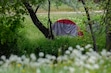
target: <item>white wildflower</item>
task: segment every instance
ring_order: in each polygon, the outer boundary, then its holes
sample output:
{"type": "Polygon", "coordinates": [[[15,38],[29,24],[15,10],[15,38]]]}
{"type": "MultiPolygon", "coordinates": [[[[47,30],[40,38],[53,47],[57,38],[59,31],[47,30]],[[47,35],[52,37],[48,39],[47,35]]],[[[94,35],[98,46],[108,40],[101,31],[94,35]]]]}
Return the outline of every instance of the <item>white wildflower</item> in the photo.
{"type": "Polygon", "coordinates": [[[41,65],[40,63],[36,62],[35,61],[35,66],[38,67],[41,65]]]}
{"type": "Polygon", "coordinates": [[[43,51],[42,53],[41,51],[39,54],[39,57],[43,57],[44,55],[43,51]]]}
{"type": "Polygon", "coordinates": [[[71,47],[69,47],[68,50],[71,51],[74,49],[71,47]]]}
{"type": "Polygon", "coordinates": [[[94,61],[93,57],[89,58],[88,61],[87,59],[88,63],[94,64],[95,63],[95,59],[94,61]]]}
{"type": "Polygon", "coordinates": [[[56,60],[56,56],[54,56],[47,54],[46,57],[46,59],[53,60],[51,61],[56,60]]]}
{"type": "Polygon", "coordinates": [[[94,51],[93,53],[92,51],[93,57],[94,55],[96,59],[101,59],[101,57],[98,52],[94,51]]]}
{"type": "Polygon", "coordinates": [[[40,57],[37,61],[41,64],[43,64],[45,61],[45,59],[41,58],[40,57]]]}
{"type": "Polygon", "coordinates": [[[6,60],[6,56],[2,55],[1,58],[4,62],[6,60]]]}
{"type": "Polygon", "coordinates": [[[30,56],[30,57],[32,61],[36,61],[36,57],[34,53],[33,52],[30,56]]]}
{"type": "Polygon", "coordinates": [[[26,58],[25,54],[24,56],[23,54],[21,57],[22,60],[25,60],[26,58]]]}
{"type": "Polygon", "coordinates": [[[107,55],[107,51],[105,49],[103,50],[102,50],[101,54],[102,56],[106,56],[107,55]]]}
{"type": "Polygon", "coordinates": [[[69,69],[70,73],[74,73],[75,69],[73,67],[69,67],[69,69]]]}
{"type": "Polygon", "coordinates": [[[67,55],[63,55],[65,56],[62,56],[63,61],[64,60],[68,60],[68,56],[67,55]]]}
{"type": "Polygon", "coordinates": [[[21,63],[22,65],[22,60],[19,56],[17,59],[17,63],[21,63]]]}
{"type": "Polygon", "coordinates": [[[17,55],[11,55],[9,59],[10,62],[17,61],[18,58],[17,55]]]}
{"type": "Polygon", "coordinates": [[[52,60],[56,60],[56,56],[52,56],[52,60]]]}
{"type": "Polygon", "coordinates": [[[4,65],[3,63],[3,67],[7,68],[9,66],[10,62],[8,59],[6,59],[4,65]]]}
{"type": "Polygon", "coordinates": [[[59,56],[58,58],[57,56],[57,61],[60,62],[63,60],[62,57],[63,56],[59,56]]]}
{"type": "Polygon", "coordinates": [[[0,65],[1,65],[5,62],[2,61],[0,61],[0,65]]]}
{"type": "Polygon", "coordinates": [[[83,66],[85,64],[84,61],[79,61],[80,66],[83,66]]]}
{"type": "Polygon", "coordinates": [[[90,44],[88,44],[84,47],[87,49],[91,48],[93,46],[90,44]]]}
{"type": "Polygon", "coordinates": [[[44,63],[50,64],[54,63],[52,61],[48,59],[44,59],[44,63]]]}
{"type": "Polygon", "coordinates": [[[93,67],[89,64],[85,64],[84,66],[88,69],[91,69],[92,71],[93,67]]]}
{"type": "Polygon", "coordinates": [[[52,59],[52,56],[48,54],[46,54],[46,58],[50,60],[52,59]]]}
{"type": "Polygon", "coordinates": [[[79,58],[83,61],[87,60],[88,56],[87,55],[83,55],[79,58]]]}
{"type": "Polygon", "coordinates": [[[70,59],[74,59],[75,58],[75,54],[73,53],[70,54],[70,59]]]}
{"type": "Polygon", "coordinates": [[[75,49],[71,52],[76,55],[76,54],[80,53],[80,51],[76,49],[75,49]]]}
{"type": "Polygon", "coordinates": [[[76,45],[76,48],[79,49],[81,48],[80,45],[76,45]]]}
{"type": "Polygon", "coordinates": [[[65,54],[69,55],[71,53],[69,52],[71,51],[67,50],[66,49],[65,54]]]}
{"type": "Polygon", "coordinates": [[[29,58],[25,58],[23,62],[22,63],[26,65],[28,65],[30,61],[30,59],[29,58]]]}
{"type": "Polygon", "coordinates": [[[110,56],[111,56],[111,52],[107,52],[107,55],[110,56]]]}
{"type": "Polygon", "coordinates": [[[34,68],[39,67],[41,65],[37,62],[30,62],[29,65],[34,68]]]}
{"type": "Polygon", "coordinates": [[[72,52],[72,54],[76,56],[77,57],[81,57],[82,56],[82,52],[76,49],[75,48],[72,52]]]}
{"type": "Polygon", "coordinates": [[[81,51],[84,51],[84,48],[82,47],[78,49],[81,51]]]}
{"type": "Polygon", "coordinates": [[[75,58],[75,65],[80,66],[80,61],[82,61],[78,58],[75,58]]]}
{"type": "Polygon", "coordinates": [[[95,51],[91,48],[89,48],[89,50],[90,52],[95,51]]]}
{"type": "Polygon", "coordinates": [[[94,64],[93,67],[95,69],[99,69],[99,65],[98,64],[94,64]]]}

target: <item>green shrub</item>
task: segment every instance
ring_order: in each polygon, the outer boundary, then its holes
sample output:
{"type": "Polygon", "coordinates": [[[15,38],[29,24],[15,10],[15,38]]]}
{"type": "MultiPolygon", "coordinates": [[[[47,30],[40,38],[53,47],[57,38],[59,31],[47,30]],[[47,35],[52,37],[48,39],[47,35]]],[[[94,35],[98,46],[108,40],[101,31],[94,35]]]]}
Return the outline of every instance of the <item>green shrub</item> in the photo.
{"type": "Polygon", "coordinates": [[[2,16],[0,16],[0,50],[2,50],[0,53],[0,55],[4,55],[9,56],[9,54],[13,53],[18,54],[19,50],[18,52],[17,44],[17,40],[19,37],[18,32],[19,28],[22,28],[22,24],[20,24],[24,21],[21,19],[22,17],[17,15],[9,16],[8,14],[4,15],[6,14],[2,14],[2,16]]]}

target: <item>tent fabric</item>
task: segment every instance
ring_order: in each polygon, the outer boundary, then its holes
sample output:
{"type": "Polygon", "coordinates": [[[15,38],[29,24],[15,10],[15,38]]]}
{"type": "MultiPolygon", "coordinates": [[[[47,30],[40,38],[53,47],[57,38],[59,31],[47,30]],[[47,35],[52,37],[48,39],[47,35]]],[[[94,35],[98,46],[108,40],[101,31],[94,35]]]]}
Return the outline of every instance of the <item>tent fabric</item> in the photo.
{"type": "Polygon", "coordinates": [[[55,35],[57,36],[68,35],[73,36],[77,36],[78,34],[78,28],[76,24],[70,20],[66,19],[62,19],[57,21],[52,25],[52,29],[55,35]]]}
{"type": "Polygon", "coordinates": [[[58,20],[57,22],[65,24],[70,24],[75,25],[75,23],[70,20],[66,19],[60,19],[62,20],[58,20]]]}

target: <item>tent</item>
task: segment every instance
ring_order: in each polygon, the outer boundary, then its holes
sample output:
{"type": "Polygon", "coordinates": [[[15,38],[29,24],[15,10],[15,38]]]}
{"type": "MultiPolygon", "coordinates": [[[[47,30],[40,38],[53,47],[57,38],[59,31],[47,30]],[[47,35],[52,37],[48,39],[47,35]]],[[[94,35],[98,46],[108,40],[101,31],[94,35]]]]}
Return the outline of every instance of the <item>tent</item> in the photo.
{"type": "Polygon", "coordinates": [[[69,35],[70,36],[79,36],[77,35],[82,36],[83,34],[83,32],[79,31],[80,29],[76,24],[76,23],[68,19],[59,19],[61,20],[57,20],[52,26],[52,29],[53,33],[57,36],[69,35]]]}

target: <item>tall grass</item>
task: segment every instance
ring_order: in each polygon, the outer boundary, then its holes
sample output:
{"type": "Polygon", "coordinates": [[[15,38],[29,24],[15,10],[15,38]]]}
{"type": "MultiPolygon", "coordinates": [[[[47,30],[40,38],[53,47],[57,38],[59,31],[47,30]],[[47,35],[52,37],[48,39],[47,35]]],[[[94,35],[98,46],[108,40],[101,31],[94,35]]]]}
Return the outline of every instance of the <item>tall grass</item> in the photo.
{"type": "MultiPolygon", "coordinates": [[[[33,52],[37,53],[36,54],[41,51],[45,52],[43,53],[48,53],[57,55],[58,51],[58,49],[62,47],[62,48],[66,49],[70,46],[74,47],[79,44],[79,45],[83,46],[90,43],[91,45],[92,43],[92,41],[90,31],[87,31],[86,28],[86,23],[85,23],[87,20],[86,16],[83,16],[86,14],[82,13],[84,14],[76,13],[70,13],[72,14],[68,13],[64,14],[57,13],[55,14],[51,13],[51,20],[53,23],[57,21],[59,19],[69,19],[75,22],[80,28],[84,33],[84,36],[82,37],[73,37],[69,36],[59,37],[55,36],[57,37],[53,40],[49,40],[44,37],[44,36],[33,23],[30,18],[31,17],[27,16],[26,17],[24,24],[24,28],[21,28],[19,32],[19,33],[21,37],[18,41],[18,46],[21,52],[22,51],[21,55],[22,54],[29,54],[33,52]]],[[[98,33],[100,34],[96,34],[97,40],[97,45],[99,49],[100,50],[105,47],[105,35],[102,33],[98,33]]],[[[40,12],[38,15],[38,17],[40,20],[44,25],[44,26],[48,27],[47,20],[48,20],[47,18],[47,14],[45,13],[41,14],[40,12]]],[[[91,14],[91,16],[92,20],[97,21],[99,22],[101,17],[101,15],[91,14]]]]}

